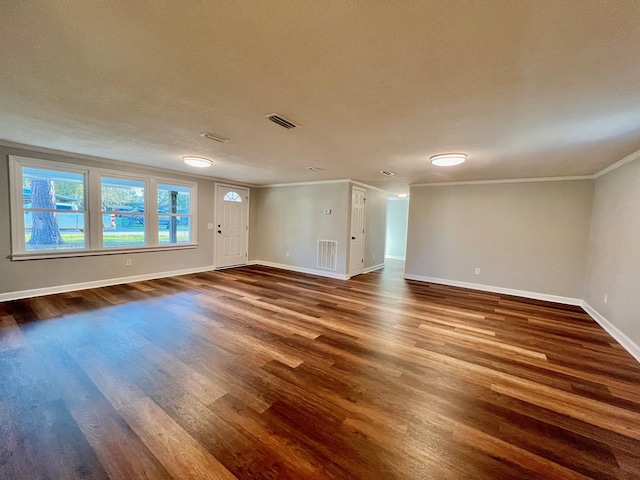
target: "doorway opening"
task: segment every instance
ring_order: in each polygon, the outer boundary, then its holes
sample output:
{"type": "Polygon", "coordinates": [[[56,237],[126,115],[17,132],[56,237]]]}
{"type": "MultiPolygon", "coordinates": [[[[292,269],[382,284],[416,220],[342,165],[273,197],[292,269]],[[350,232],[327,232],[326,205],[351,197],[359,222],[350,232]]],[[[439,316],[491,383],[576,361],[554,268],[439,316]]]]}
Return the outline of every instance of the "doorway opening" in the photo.
{"type": "Polygon", "coordinates": [[[404,261],[406,258],[407,234],[408,222],[409,197],[394,197],[387,198],[386,227],[385,250],[385,258],[395,260],[400,260],[404,261]]]}

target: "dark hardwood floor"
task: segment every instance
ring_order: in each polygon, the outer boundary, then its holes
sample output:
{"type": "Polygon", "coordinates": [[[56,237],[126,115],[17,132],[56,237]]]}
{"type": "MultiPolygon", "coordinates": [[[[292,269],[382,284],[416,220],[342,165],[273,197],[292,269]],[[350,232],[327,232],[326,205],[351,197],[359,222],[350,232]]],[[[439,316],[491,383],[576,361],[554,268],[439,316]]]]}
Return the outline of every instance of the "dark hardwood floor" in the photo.
{"type": "Polygon", "coordinates": [[[402,264],[393,261],[383,270],[342,281],[255,266],[0,303],[0,479],[209,479],[585,479],[640,479],[640,365],[579,308],[495,294],[402,280],[402,264]]]}

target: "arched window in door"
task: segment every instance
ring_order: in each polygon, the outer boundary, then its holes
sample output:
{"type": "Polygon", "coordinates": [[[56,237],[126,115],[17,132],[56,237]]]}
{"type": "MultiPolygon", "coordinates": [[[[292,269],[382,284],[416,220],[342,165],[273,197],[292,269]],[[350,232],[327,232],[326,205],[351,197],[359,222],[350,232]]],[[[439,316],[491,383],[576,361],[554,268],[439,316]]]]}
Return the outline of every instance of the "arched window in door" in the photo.
{"type": "Polygon", "coordinates": [[[224,201],[235,202],[237,202],[242,203],[242,199],[240,195],[236,192],[234,191],[230,191],[225,194],[223,198],[224,201]]]}

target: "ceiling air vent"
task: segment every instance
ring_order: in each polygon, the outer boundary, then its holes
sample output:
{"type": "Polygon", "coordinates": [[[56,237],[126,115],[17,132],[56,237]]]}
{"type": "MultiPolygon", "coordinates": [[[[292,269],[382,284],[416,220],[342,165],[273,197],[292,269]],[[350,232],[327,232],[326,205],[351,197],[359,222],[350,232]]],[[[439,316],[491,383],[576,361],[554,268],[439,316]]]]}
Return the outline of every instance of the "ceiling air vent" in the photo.
{"type": "Polygon", "coordinates": [[[383,170],[384,171],[380,171],[380,173],[386,176],[394,176],[395,174],[394,172],[383,170]]]}
{"type": "Polygon", "coordinates": [[[229,139],[210,133],[204,133],[199,134],[205,138],[218,142],[223,143],[229,142],[229,139]]]}
{"type": "Polygon", "coordinates": [[[300,126],[291,121],[286,119],[280,115],[275,113],[273,114],[268,115],[264,118],[266,118],[275,123],[287,129],[292,129],[300,126]]]}

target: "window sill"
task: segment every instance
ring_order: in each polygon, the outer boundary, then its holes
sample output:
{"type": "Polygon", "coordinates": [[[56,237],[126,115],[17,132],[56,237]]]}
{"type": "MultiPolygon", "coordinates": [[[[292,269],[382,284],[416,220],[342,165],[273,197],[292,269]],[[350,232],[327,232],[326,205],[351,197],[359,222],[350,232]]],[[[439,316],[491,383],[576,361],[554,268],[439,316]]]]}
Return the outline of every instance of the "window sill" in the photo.
{"type": "Polygon", "coordinates": [[[194,249],[198,247],[198,243],[189,243],[191,244],[165,245],[145,247],[134,247],[92,250],[75,250],[57,251],[35,252],[29,252],[12,254],[11,261],[63,258],[111,255],[135,253],[155,252],[194,249]]]}

